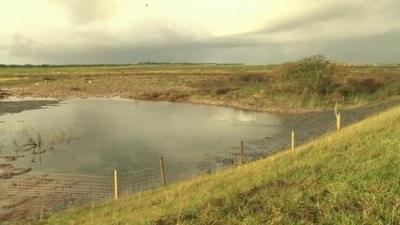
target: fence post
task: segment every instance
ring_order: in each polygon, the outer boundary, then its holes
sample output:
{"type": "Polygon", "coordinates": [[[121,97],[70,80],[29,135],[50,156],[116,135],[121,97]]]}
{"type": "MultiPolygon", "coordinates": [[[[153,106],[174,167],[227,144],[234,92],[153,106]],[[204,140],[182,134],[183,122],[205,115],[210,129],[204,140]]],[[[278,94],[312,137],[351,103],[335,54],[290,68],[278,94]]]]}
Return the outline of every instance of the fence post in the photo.
{"type": "Polygon", "coordinates": [[[341,128],[341,113],[339,112],[336,116],[336,122],[337,130],[340,130],[341,128]]]}
{"type": "Polygon", "coordinates": [[[164,160],[162,156],[160,159],[160,167],[161,179],[161,183],[164,187],[166,185],[165,170],[164,164],[164,160]]]}
{"type": "Polygon", "coordinates": [[[294,150],[295,148],[295,132],[292,128],[291,137],[291,149],[294,150]]]}
{"type": "Polygon", "coordinates": [[[240,164],[243,164],[244,162],[244,145],[243,141],[241,141],[240,154],[240,164]]]}
{"type": "Polygon", "coordinates": [[[338,112],[338,102],[336,99],[335,110],[335,116],[337,116],[338,112]]]}
{"type": "Polygon", "coordinates": [[[42,222],[43,220],[43,205],[41,205],[40,214],[39,218],[39,222],[42,222]]]}
{"type": "Polygon", "coordinates": [[[118,173],[117,169],[114,169],[114,199],[117,200],[118,200],[118,173]]]}

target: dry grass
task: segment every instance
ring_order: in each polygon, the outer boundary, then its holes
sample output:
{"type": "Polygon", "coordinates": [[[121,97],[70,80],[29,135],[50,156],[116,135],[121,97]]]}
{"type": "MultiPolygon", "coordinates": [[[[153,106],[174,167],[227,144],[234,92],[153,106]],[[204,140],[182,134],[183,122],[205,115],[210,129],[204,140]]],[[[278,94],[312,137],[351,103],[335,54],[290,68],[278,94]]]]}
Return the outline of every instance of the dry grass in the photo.
{"type": "Polygon", "coordinates": [[[281,79],[282,66],[212,65],[190,65],[168,64],[166,65],[143,65],[80,67],[66,67],[0,68],[0,89],[16,96],[51,97],[61,98],[76,97],[110,97],[117,96],[147,100],[160,100],[186,102],[228,106],[261,111],[299,111],[320,110],[332,105],[334,101],[346,94],[344,104],[348,105],[363,104],[383,100],[400,95],[400,70],[396,67],[346,67],[346,71],[350,74],[340,84],[335,93],[319,93],[314,90],[305,89],[303,84],[281,79]],[[370,86],[365,89],[365,85],[370,86]],[[368,92],[363,90],[372,90],[368,92]]]}

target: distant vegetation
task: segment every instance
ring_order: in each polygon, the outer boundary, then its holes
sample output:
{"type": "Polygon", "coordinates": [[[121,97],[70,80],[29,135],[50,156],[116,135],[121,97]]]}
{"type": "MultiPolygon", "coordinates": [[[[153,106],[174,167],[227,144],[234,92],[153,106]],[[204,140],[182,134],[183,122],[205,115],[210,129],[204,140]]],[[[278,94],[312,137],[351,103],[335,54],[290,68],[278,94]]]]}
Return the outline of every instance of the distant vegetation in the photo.
{"type": "Polygon", "coordinates": [[[340,73],[340,66],[326,59],[322,55],[318,55],[305,58],[295,62],[291,62],[284,64],[282,68],[283,74],[283,78],[289,80],[293,81],[300,82],[310,87],[321,82],[325,80],[329,81],[336,75],[340,73]]]}
{"type": "Polygon", "coordinates": [[[317,55],[279,65],[206,64],[146,62],[142,64],[116,65],[96,65],[52,66],[48,65],[34,66],[30,65],[22,66],[6,66],[0,67],[0,89],[12,95],[21,96],[56,97],[87,96],[119,96],[147,100],[164,100],[178,102],[188,102],[229,106],[262,111],[273,111],[294,112],[324,109],[333,105],[337,101],[344,106],[351,106],[389,99],[400,95],[400,67],[393,65],[363,65],[357,66],[338,63],[317,55]]]}
{"type": "Polygon", "coordinates": [[[119,64],[0,64],[0,68],[35,68],[64,67],[119,67],[123,66],[142,65],[244,65],[240,63],[201,63],[179,62],[174,63],[168,62],[160,62],[148,61],[146,62],[131,63],[119,64]]]}
{"type": "Polygon", "coordinates": [[[375,69],[374,68],[366,70],[363,74],[356,74],[353,67],[333,62],[326,59],[322,56],[318,55],[299,60],[299,61],[283,64],[281,68],[281,79],[273,90],[275,91],[296,94],[303,98],[319,98],[320,101],[331,102],[336,101],[343,102],[350,101],[348,102],[356,101],[357,98],[363,99],[375,96],[377,100],[386,98],[392,95],[396,95],[400,94],[400,74],[396,74],[396,77],[389,76],[383,68],[375,69]],[[395,81],[396,85],[384,90],[388,86],[390,81],[395,81]],[[376,92],[381,91],[380,94],[376,92]]]}

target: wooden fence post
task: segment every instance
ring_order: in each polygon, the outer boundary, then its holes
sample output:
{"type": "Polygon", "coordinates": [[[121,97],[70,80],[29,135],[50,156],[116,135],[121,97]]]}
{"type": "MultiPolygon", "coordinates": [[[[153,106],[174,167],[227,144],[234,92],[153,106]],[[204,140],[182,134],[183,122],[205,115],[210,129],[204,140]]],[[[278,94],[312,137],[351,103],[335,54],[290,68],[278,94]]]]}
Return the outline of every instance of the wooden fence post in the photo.
{"type": "Polygon", "coordinates": [[[337,116],[338,112],[338,101],[336,101],[335,108],[335,116],[337,116]]]}
{"type": "Polygon", "coordinates": [[[166,185],[165,170],[164,164],[164,160],[162,156],[160,159],[160,167],[161,179],[161,183],[164,187],[166,185]]]}
{"type": "Polygon", "coordinates": [[[295,148],[295,132],[292,128],[291,137],[291,149],[294,150],[295,148]]]}
{"type": "Polygon", "coordinates": [[[114,169],[114,199],[117,200],[118,200],[118,173],[117,169],[114,169]]]}
{"type": "Polygon", "coordinates": [[[341,128],[341,113],[339,112],[336,116],[336,122],[337,130],[340,130],[341,128]]]}
{"type": "Polygon", "coordinates": [[[244,145],[243,141],[241,141],[240,154],[240,164],[243,164],[244,162],[244,145]]]}
{"type": "Polygon", "coordinates": [[[43,220],[43,206],[41,206],[39,220],[39,222],[42,222],[43,220]]]}

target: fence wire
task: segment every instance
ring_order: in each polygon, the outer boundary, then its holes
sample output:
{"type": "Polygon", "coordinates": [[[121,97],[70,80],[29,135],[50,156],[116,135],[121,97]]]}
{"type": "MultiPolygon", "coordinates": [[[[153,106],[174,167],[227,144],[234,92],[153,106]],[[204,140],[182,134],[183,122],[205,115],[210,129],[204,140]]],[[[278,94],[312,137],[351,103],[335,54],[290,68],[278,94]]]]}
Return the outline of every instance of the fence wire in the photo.
{"type": "Polygon", "coordinates": [[[2,179],[0,183],[0,220],[17,219],[42,216],[44,214],[56,211],[74,205],[83,204],[108,199],[112,197],[113,187],[113,181],[112,177],[106,176],[77,175],[75,174],[62,174],[52,173],[48,174],[40,173],[28,173],[23,175],[15,176],[10,179],[2,179]]]}
{"type": "MultiPolygon", "coordinates": [[[[6,179],[0,179],[0,221],[4,221],[18,219],[37,218],[49,215],[57,211],[73,206],[77,206],[107,200],[112,200],[115,196],[115,178],[111,173],[107,176],[101,176],[74,174],[54,173],[38,173],[30,172],[25,174],[6,179]]],[[[119,171],[117,176],[118,184],[118,196],[122,197],[135,192],[142,191],[162,186],[161,179],[160,167],[153,167],[145,169],[132,171],[119,171]]],[[[185,177],[178,175],[180,171],[167,171],[166,177],[168,183],[176,181],[185,177]]]]}
{"type": "Polygon", "coordinates": [[[123,196],[134,192],[141,191],[153,188],[160,186],[161,182],[161,177],[160,168],[158,167],[153,167],[155,168],[150,168],[138,171],[136,171],[121,173],[118,177],[120,187],[119,188],[119,193],[123,196]]]}
{"type": "MultiPolygon", "coordinates": [[[[22,219],[36,219],[46,217],[56,212],[70,207],[88,205],[92,203],[101,202],[114,199],[117,192],[119,198],[136,192],[148,190],[162,186],[163,180],[161,163],[150,168],[130,171],[118,170],[115,177],[113,171],[106,175],[92,175],[76,174],[54,173],[32,172],[14,176],[8,179],[0,179],[0,222],[22,219]],[[117,179],[117,185],[114,183],[117,179]]],[[[179,162],[167,162],[164,169],[165,173],[163,173],[167,184],[199,175],[199,171],[203,171],[214,168],[211,164],[198,165],[198,161],[194,160],[185,160],[185,163],[179,162]]]]}

